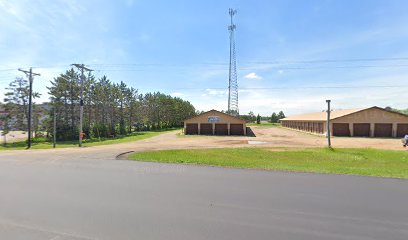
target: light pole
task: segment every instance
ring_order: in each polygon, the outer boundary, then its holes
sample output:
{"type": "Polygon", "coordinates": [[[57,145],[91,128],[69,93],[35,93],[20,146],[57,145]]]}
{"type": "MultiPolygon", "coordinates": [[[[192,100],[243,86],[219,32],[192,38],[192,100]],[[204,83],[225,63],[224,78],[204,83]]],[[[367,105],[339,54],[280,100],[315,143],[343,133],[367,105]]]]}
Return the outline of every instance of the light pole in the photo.
{"type": "Polygon", "coordinates": [[[330,106],[331,100],[326,100],[328,106],[327,107],[327,135],[328,143],[328,147],[331,148],[331,137],[330,120],[330,112],[331,114],[330,106]]]}

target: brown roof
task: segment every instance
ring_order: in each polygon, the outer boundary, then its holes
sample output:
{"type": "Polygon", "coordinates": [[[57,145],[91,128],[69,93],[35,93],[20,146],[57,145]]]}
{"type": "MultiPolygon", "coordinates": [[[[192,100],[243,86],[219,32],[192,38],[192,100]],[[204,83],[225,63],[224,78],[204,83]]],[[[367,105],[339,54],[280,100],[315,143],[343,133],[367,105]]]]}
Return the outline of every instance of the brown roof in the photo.
{"type": "MultiPolygon", "coordinates": [[[[305,114],[290,116],[281,120],[286,121],[284,120],[293,121],[326,121],[327,119],[327,115],[326,111],[321,111],[323,112],[318,112],[305,114]]],[[[370,108],[354,108],[356,109],[352,109],[336,110],[331,112],[330,117],[331,120],[345,116],[351,114],[361,111],[369,109],[370,108]]]]}
{"type": "MultiPolygon", "coordinates": [[[[377,109],[388,112],[400,115],[406,117],[408,117],[408,115],[392,110],[385,109],[380,107],[374,106],[375,107],[365,108],[358,108],[352,109],[336,110],[331,112],[330,120],[331,118],[331,120],[339,118],[344,116],[371,109],[377,109]]],[[[327,116],[326,111],[321,112],[312,113],[306,114],[297,115],[291,116],[280,120],[286,121],[284,120],[293,121],[325,121],[327,120],[327,116]]]]}
{"type": "Polygon", "coordinates": [[[238,117],[225,113],[212,109],[212,110],[205,112],[202,113],[196,116],[192,117],[188,119],[183,120],[186,121],[188,121],[199,117],[203,115],[207,114],[211,112],[215,112],[219,114],[225,115],[229,117],[237,119],[246,123],[246,121],[238,117]]]}

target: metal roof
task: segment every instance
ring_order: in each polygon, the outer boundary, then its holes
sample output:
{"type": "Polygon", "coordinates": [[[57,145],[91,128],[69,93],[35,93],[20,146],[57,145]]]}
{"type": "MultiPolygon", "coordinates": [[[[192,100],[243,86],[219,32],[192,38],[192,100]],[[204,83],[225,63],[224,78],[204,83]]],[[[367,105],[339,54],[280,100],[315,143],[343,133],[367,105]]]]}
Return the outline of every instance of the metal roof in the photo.
{"type": "MultiPolygon", "coordinates": [[[[321,111],[323,112],[319,112],[304,114],[297,115],[286,117],[288,118],[281,119],[281,121],[326,121],[327,119],[327,115],[326,111],[321,111]]],[[[335,110],[331,112],[330,117],[331,120],[338,118],[364,110],[371,109],[369,108],[355,108],[353,109],[352,109],[335,110]]]]}
{"type": "Polygon", "coordinates": [[[194,119],[199,118],[201,116],[211,113],[215,113],[226,116],[232,118],[236,119],[243,122],[244,123],[246,123],[246,121],[238,117],[230,115],[230,114],[225,113],[212,109],[212,110],[205,112],[202,113],[196,116],[194,116],[185,120],[184,121],[184,122],[193,120],[194,119]]]}

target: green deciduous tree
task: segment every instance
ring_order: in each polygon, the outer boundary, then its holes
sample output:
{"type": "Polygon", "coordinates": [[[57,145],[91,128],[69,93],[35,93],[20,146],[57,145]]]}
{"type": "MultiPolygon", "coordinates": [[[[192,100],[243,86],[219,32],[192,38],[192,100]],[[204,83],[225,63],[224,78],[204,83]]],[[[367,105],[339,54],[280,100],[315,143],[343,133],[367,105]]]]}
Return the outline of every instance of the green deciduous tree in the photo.
{"type": "Polygon", "coordinates": [[[271,116],[271,121],[270,119],[271,123],[278,123],[279,119],[278,115],[274,112],[273,112],[271,116]]]}
{"type": "Polygon", "coordinates": [[[249,122],[254,122],[256,121],[256,117],[252,111],[251,111],[246,115],[241,115],[239,116],[240,118],[249,122]]]}
{"type": "Polygon", "coordinates": [[[285,118],[285,113],[284,115],[283,111],[280,111],[278,114],[278,118],[279,120],[285,118]]]}

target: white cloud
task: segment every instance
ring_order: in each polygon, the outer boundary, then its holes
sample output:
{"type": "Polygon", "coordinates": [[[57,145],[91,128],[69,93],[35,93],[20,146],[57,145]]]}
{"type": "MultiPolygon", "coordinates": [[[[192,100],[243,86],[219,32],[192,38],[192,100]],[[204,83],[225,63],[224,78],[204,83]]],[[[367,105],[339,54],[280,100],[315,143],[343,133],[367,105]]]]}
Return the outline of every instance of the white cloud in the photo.
{"type": "MultiPolygon", "coordinates": [[[[359,79],[352,84],[347,82],[343,83],[331,83],[319,84],[295,86],[292,88],[288,85],[272,87],[258,88],[243,87],[239,91],[239,108],[241,113],[245,114],[251,111],[258,113],[264,116],[269,116],[274,112],[283,111],[288,116],[302,113],[317,112],[326,108],[326,99],[331,99],[333,109],[342,109],[377,106],[382,107],[390,106],[401,109],[406,108],[408,102],[402,97],[406,91],[406,88],[388,87],[381,88],[377,87],[371,87],[362,88],[357,86],[403,86],[406,80],[406,74],[400,74],[391,75],[387,74],[374,74],[377,76],[367,76],[359,79]],[[325,88],[323,86],[332,87],[338,86],[338,88],[325,88]],[[323,88],[311,88],[315,86],[322,86],[323,88]]],[[[209,88],[204,90],[199,90],[189,93],[188,99],[198,110],[208,110],[212,109],[223,110],[227,109],[228,90],[213,88],[209,88]]],[[[303,82],[312,82],[308,78],[303,82]]]]}
{"type": "Polygon", "coordinates": [[[226,96],[228,93],[228,91],[226,90],[208,89],[206,89],[204,94],[201,95],[204,96],[226,96]]]}
{"type": "Polygon", "coordinates": [[[259,80],[263,78],[259,76],[255,73],[255,72],[251,72],[253,73],[250,73],[244,76],[246,79],[250,79],[259,80]]]}

